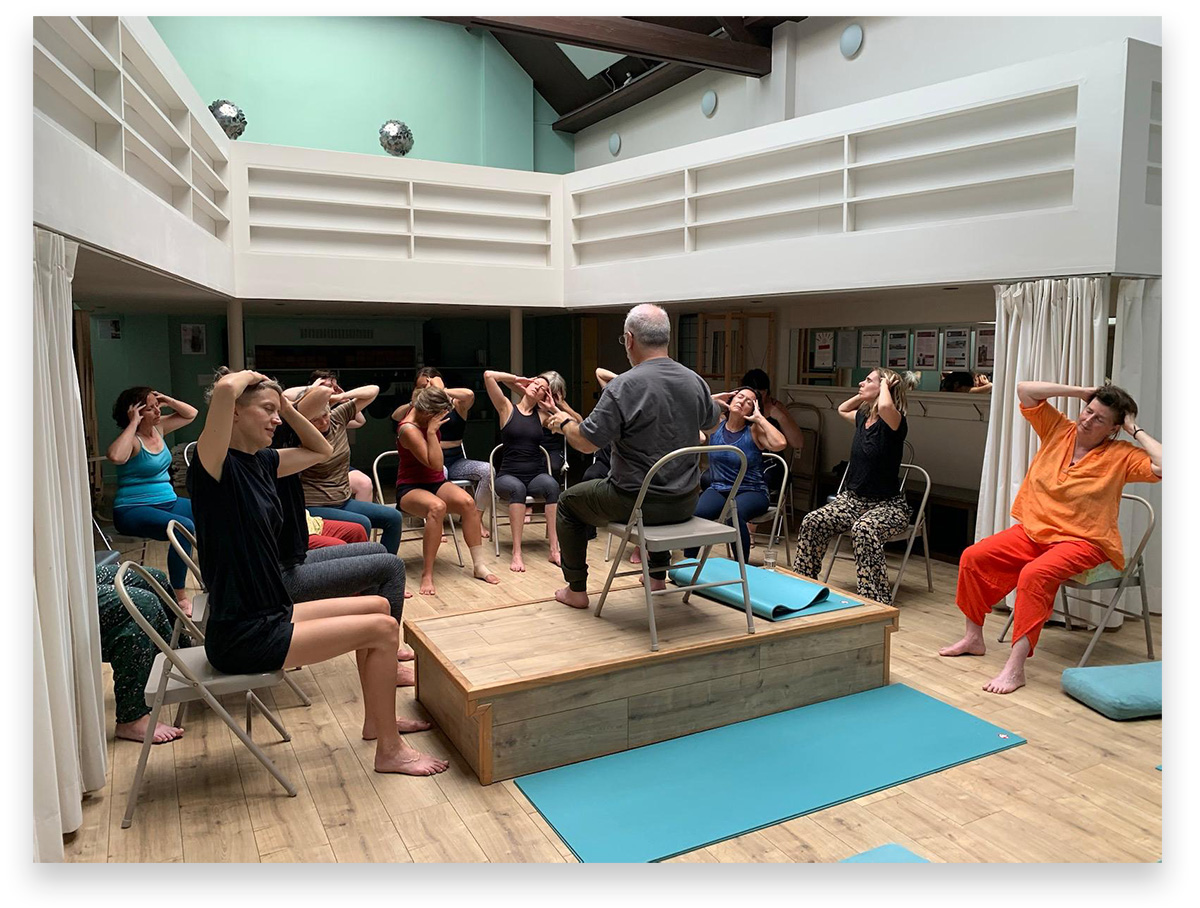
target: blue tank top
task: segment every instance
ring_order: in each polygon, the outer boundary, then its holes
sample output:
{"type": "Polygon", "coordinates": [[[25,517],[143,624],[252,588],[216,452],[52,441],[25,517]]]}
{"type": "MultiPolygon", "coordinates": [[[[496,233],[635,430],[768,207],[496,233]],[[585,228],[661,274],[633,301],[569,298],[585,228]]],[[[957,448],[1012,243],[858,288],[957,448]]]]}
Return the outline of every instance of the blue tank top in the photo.
{"type": "MultiPolygon", "coordinates": [[[[738,492],[754,491],[767,492],[767,486],[764,475],[762,453],[753,439],[750,425],[746,424],[739,432],[731,432],[727,428],[724,420],[710,438],[709,445],[735,445],[746,455],[747,470],[738,492]]],[[[713,452],[708,455],[713,481],[711,487],[718,491],[726,492],[731,489],[741,466],[737,456],[729,452],[713,452]]]]}
{"type": "Polygon", "coordinates": [[[164,442],[162,450],[156,454],[151,454],[139,440],[139,450],[124,463],[116,465],[117,489],[113,503],[113,508],[143,505],[154,505],[172,502],[178,498],[170,482],[169,469],[172,459],[171,451],[164,442]]]}

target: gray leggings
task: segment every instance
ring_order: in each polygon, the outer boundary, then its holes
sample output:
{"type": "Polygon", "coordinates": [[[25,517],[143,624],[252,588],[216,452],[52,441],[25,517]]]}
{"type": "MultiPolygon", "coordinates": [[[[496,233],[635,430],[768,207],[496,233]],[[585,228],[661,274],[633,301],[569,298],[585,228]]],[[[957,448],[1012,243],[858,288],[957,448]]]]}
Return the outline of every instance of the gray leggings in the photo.
{"type": "Polygon", "coordinates": [[[322,599],[363,595],[380,595],[388,600],[392,617],[401,622],[404,598],[405,574],[404,562],[377,543],[365,542],[331,546],[309,551],[304,562],[282,572],[284,585],[293,602],[303,602],[322,599]]]}
{"type": "Polygon", "coordinates": [[[487,510],[491,501],[491,473],[488,463],[474,460],[460,459],[448,466],[446,471],[448,480],[467,480],[476,483],[474,499],[477,510],[482,512],[487,510]]]}
{"type": "Polygon", "coordinates": [[[545,504],[556,504],[559,498],[560,486],[551,474],[543,473],[534,476],[527,484],[515,475],[502,473],[497,475],[495,484],[497,496],[508,503],[524,505],[528,496],[544,499],[545,504]]]}

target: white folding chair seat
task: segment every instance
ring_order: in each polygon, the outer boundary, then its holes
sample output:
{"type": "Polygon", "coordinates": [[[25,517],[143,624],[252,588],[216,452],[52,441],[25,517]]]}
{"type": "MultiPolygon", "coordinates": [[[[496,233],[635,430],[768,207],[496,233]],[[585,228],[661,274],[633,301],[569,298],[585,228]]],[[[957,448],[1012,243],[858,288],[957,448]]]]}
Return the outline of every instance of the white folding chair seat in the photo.
{"type": "MultiPolygon", "coordinates": [[[[398,458],[398,451],[393,449],[382,452],[375,458],[372,468],[372,473],[374,485],[374,497],[377,504],[385,505],[379,475],[379,465],[385,458],[392,457],[398,458]]],[[[449,524],[451,537],[454,544],[457,560],[460,567],[464,566],[457,533],[452,515],[448,509],[445,516],[445,522],[449,524]]],[[[414,516],[405,514],[401,524],[400,542],[404,542],[404,531],[408,523],[408,518],[414,516]]],[[[465,484],[469,485],[468,480],[450,481],[461,487],[465,484]]],[[[394,505],[399,509],[399,502],[394,505]]],[[[422,521],[418,516],[415,520],[422,521]]]]}
{"type": "MultiPolygon", "coordinates": [[[[498,513],[499,509],[499,500],[496,490],[496,478],[495,455],[505,446],[501,443],[495,446],[490,453],[488,461],[491,481],[491,534],[494,541],[495,554],[498,558],[500,554],[500,546],[498,530],[501,520],[511,527],[508,516],[501,518],[498,513]]],[[[538,446],[546,459],[547,473],[553,477],[552,465],[548,451],[544,447],[538,446]]],[[[527,494],[525,502],[527,508],[538,503],[544,503],[545,499],[527,494]]],[[[546,519],[543,513],[541,520],[531,519],[530,523],[545,523],[546,519]]]]}
{"type": "MultiPolygon", "coordinates": [[[[1061,613],[1057,606],[1051,614],[1061,614],[1067,631],[1074,630],[1073,621],[1095,628],[1093,635],[1077,666],[1085,666],[1114,612],[1133,618],[1140,618],[1143,623],[1147,647],[1147,659],[1154,660],[1154,650],[1145,575],[1144,552],[1156,526],[1156,515],[1152,506],[1145,498],[1124,492],[1121,499],[1133,502],[1146,512],[1146,527],[1133,553],[1126,552],[1126,568],[1120,572],[1109,562],[1066,580],[1060,588],[1061,613]],[[1083,598],[1078,594],[1095,592],[1104,590],[1115,590],[1100,621],[1096,622],[1069,611],[1069,597],[1083,598]],[[1140,613],[1118,607],[1128,586],[1138,586],[1142,607],[1140,613]]],[[[1003,642],[1012,625],[1015,615],[1011,612],[998,640],[1003,642]]]]}
{"type": "Polygon", "coordinates": [[[218,672],[207,662],[203,645],[177,650],[173,648],[183,630],[197,639],[203,639],[202,631],[180,610],[172,595],[166,592],[143,566],[126,561],[118,571],[114,583],[118,595],[128,613],[159,650],[145,689],[146,702],[151,708],[147,728],[121,828],[128,828],[131,824],[161,708],[168,703],[183,704],[198,700],[205,702],[226,724],[260,762],[293,798],[298,791],[251,738],[251,715],[256,709],[270,722],[285,742],[291,739],[277,716],[254,694],[255,690],[274,686],[285,679],[283,671],[229,675],[218,672]],[[132,601],[125,587],[125,579],[130,572],[140,573],[162,602],[177,618],[171,642],[165,641],[132,601]],[[218,697],[246,692],[246,728],[242,728],[222,705],[218,697]]]}
{"type": "Polygon", "coordinates": [[[621,539],[594,614],[599,617],[613,580],[618,577],[641,573],[647,610],[652,652],[659,649],[652,597],[682,591],[685,604],[694,590],[737,584],[742,585],[749,634],[755,633],[744,556],[737,524],[736,497],[747,467],[744,452],[732,445],[687,446],[669,453],[657,461],[646,474],[627,524],[613,521],[606,526],[609,534],[621,539]],[[666,463],[680,456],[695,456],[717,450],[728,451],[736,454],[740,461],[739,471],[717,521],[696,517],[675,524],[645,525],[641,508],[656,472],[666,463]],[[673,569],[696,566],[690,583],[656,591],[651,589],[649,553],[694,547],[703,549],[699,560],[675,563],[673,569]],[[732,543],[739,568],[739,579],[701,583],[696,582],[708,558],[712,545],[732,543]],[[632,541],[640,548],[641,570],[618,572],[626,546],[632,541]]]}

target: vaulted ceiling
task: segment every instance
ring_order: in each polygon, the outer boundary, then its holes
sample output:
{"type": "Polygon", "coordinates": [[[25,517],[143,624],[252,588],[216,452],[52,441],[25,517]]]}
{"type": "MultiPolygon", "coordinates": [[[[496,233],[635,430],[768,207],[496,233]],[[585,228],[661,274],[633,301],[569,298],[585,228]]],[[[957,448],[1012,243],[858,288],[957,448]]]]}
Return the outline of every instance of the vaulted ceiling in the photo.
{"type": "Polygon", "coordinates": [[[471,28],[488,30],[532,79],[535,88],[560,117],[552,126],[560,132],[575,133],[707,69],[741,74],[750,79],[770,74],[772,30],[783,21],[798,21],[806,17],[613,17],[549,16],[545,17],[429,17],[471,28]],[[602,54],[580,55],[573,50],[583,47],[602,54]]]}

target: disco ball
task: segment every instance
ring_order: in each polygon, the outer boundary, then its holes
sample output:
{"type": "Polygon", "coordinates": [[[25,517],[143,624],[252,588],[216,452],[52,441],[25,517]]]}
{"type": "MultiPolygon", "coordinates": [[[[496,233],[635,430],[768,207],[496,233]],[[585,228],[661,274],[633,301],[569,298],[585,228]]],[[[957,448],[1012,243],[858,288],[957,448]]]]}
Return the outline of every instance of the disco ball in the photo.
{"type": "Polygon", "coordinates": [[[379,129],[379,140],[382,147],[390,154],[394,156],[404,156],[412,149],[414,142],[413,133],[405,123],[397,120],[388,120],[379,129]]]}
{"type": "Polygon", "coordinates": [[[210,103],[209,108],[222,129],[229,138],[235,140],[245,131],[247,120],[243,110],[231,101],[222,99],[210,103]]]}

